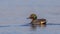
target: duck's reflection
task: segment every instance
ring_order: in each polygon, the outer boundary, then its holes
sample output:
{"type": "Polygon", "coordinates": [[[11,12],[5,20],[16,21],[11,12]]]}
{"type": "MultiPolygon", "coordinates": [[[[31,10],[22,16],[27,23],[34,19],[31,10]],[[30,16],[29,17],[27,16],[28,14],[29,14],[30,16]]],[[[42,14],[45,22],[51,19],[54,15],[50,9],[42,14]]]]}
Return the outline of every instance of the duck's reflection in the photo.
{"type": "Polygon", "coordinates": [[[42,25],[39,26],[41,27],[46,27],[46,24],[42,24],[42,25]]]}
{"type": "Polygon", "coordinates": [[[40,27],[45,28],[46,26],[46,24],[41,24],[43,25],[31,25],[31,29],[35,30],[38,26],[39,27],[42,28],[40,27]]]}
{"type": "Polygon", "coordinates": [[[36,29],[36,25],[31,25],[32,29],[36,29]]]}

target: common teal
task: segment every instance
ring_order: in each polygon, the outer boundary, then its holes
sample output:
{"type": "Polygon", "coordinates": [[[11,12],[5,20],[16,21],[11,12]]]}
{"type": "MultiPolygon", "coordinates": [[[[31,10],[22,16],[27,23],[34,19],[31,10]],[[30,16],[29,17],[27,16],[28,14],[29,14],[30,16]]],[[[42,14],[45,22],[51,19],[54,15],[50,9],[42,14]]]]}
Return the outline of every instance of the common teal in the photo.
{"type": "Polygon", "coordinates": [[[31,14],[29,18],[27,19],[32,19],[31,24],[36,25],[45,25],[46,23],[46,19],[42,18],[43,19],[37,19],[37,15],[35,14],[31,14]]]}

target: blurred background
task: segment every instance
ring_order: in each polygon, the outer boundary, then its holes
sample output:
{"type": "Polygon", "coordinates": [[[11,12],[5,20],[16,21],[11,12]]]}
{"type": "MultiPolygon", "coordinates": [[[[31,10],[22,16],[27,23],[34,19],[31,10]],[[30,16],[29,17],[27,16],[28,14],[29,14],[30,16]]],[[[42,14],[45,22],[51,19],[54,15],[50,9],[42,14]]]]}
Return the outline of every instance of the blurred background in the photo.
{"type": "Polygon", "coordinates": [[[0,34],[60,34],[60,0],[0,0],[0,34]],[[38,19],[41,18],[45,18],[46,19],[48,24],[46,25],[42,25],[35,27],[28,24],[32,21],[29,19],[27,19],[30,15],[31,14],[34,13],[37,15],[38,19]]]}
{"type": "Polygon", "coordinates": [[[1,25],[6,24],[19,24],[30,23],[32,21],[25,18],[29,17],[29,15],[33,13],[37,14],[38,18],[43,18],[47,19],[48,22],[46,23],[60,23],[60,0],[0,0],[0,23],[1,25]]]}

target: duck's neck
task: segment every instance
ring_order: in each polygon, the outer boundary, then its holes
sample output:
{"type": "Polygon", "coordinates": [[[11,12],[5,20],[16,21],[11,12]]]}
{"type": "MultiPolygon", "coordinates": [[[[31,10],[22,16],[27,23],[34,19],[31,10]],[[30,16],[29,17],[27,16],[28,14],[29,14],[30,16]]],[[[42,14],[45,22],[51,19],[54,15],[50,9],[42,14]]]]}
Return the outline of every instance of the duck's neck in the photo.
{"type": "Polygon", "coordinates": [[[37,19],[32,19],[31,23],[35,23],[33,22],[37,19]]]}
{"type": "Polygon", "coordinates": [[[37,19],[32,19],[32,21],[38,19],[36,18],[37,19]]]}
{"type": "Polygon", "coordinates": [[[32,19],[32,22],[35,20],[37,19],[32,19]]]}
{"type": "Polygon", "coordinates": [[[38,18],[33,18],[31,22],[32,23],[38,18]]]}

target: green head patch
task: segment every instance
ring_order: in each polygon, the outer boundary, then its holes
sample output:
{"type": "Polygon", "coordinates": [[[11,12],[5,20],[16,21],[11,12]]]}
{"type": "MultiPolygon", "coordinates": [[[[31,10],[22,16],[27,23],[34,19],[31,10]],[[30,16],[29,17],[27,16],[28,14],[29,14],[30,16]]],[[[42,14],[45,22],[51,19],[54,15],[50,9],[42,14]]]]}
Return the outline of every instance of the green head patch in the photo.
{"type": "Polygon", "coordinates": [[[37,18],[36,14],[31,14],[31,16],[33,19],[37,19],[37,18]]]}

